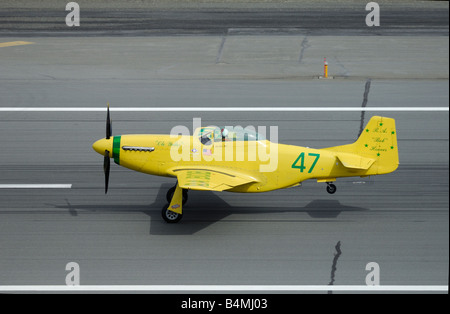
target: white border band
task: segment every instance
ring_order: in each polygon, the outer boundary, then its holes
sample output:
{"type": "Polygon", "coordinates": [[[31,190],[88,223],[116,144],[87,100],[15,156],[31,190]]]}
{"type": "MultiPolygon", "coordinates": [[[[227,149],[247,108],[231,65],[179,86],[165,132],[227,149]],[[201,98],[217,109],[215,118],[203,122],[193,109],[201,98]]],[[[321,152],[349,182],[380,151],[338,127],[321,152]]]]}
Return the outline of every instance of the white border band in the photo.
{"type": "Polygon", "coordinates": [[[0,184],[0,189],[70,189],[72,188],[72,184],[0,184]]]}
{"type": "Polygon", "coordinates": [[[373,292],[448,292],[448,286],[428,285],[421,286],[417,285],[387,285],[383,286],[343,285],[332,286],[310,285],[85,285],[74,286],[54,285],[26,285],[24,286],[0,286],[0,292],[78,292],[101,291],[136,291],[159,292],[193,292],[198,291],[221,292],[219,291],[228,292],[234,291],[249,292],[296,292],[319,291],[350,291],[373,292]]]}
{"type": "MultiPolygon", "coordinates": [[[[450,107],[111,107],[109,110],[117,112],[341,112],[358,112],[365,111],[369,112],[374,111],[393,111],[402,112],[406,111],[413,112],[448,112],[450,107]]],[[[106,111],[106,107],[0,107],[0,112],[102,112],[106,111]]]]}

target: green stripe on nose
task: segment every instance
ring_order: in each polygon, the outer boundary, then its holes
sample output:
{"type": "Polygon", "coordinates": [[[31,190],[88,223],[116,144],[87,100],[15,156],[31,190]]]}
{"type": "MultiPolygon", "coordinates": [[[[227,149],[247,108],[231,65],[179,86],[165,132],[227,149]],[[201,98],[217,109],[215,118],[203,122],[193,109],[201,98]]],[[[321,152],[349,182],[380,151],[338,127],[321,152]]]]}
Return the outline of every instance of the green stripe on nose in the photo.
{"type": "Polygon", "coordinates": [[[119,165],[120,165],[120,152],[121,136],[114,136],[113,139],[113,154],[114,162],[119,165]]]}

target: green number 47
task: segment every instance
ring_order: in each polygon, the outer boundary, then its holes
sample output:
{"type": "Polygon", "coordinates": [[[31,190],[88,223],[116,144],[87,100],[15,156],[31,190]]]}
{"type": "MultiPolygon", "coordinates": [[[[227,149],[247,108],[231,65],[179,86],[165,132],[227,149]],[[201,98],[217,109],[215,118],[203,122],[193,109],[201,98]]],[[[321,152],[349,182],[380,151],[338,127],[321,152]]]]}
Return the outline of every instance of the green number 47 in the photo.
{"type": "MultiPolygon", "coordinates": [[[[292,165],[292,168],[296,169],[300,169],[300,172],[304,172],[305,168],[306,170],[305,163],[305,154],[306,153],[302,152],[295,161],[292,165]],[[300,162],[300,166],[299,164],[300,162]]],[[[310,168],[307,173],[311,173],[316,165],[320,157],[320,154],[309,153],[308,156],[315,157],[315,159],[310,168]]]]}

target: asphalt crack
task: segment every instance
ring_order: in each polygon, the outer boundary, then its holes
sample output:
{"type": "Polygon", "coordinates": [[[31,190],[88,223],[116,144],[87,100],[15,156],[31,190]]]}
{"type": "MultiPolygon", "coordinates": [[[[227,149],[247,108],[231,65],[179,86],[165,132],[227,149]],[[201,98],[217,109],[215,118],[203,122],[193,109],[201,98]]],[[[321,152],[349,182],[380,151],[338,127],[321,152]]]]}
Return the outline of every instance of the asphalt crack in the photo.
{"type": "Polygon", "coordinates": [[[301,49],[298,62],[301,63],[303,62],[303,59],[305,51],[307,48],[311,47],[311,46],[308,41],[308,35],[307,37],[306,35],[301,44],[301,49]]]}
{"type": "MultiPolygon", "coordinates": [[[[334,255],[334,257],[331,270],[330,283],[327,285],[331,286],[334,285],[336,272],[337,268],[337,264],[338,260],[342,253],[341,248],[341,243],[342,242],[338,241],[335,247],[336,252],[334,255]]],[[[332,294],[332,291],[328,291],[328,294],[332,294]]]]}
{"type": "Polygon", "coordinates": [[[227,32],[222,38],[221,44],[220,44],[218,52],[216,58],[216,64],[220,63],[223,55],[223,51],[225,44],[229,31],[228,29],[227,32]]]}
{"type": "MultiPolygon", "coordinates": [[[[368,101],[368,97],[370,90],[371,83],[371,79],[369,78],[366,82],[363,97],[362,108],[365,108],[367,105],[368,101]]],[[[365,110],[362,110],[361,112],[360,125],[360,129],[357,138],[362,134],[364,126],[365,112],[365,110]]]]}

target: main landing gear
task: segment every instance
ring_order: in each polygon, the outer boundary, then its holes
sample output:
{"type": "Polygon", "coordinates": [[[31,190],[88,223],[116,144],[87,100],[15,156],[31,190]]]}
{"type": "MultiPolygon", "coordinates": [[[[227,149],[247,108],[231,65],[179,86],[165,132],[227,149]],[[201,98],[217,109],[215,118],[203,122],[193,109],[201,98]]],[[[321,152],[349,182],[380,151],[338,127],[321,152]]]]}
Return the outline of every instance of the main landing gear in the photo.
{"type": "Polygon", "coordinates": [[[168,223],[177,223],[181,220],[183,215],[181,214],[176,213],[172,211],[171,211],[165,206],[162,211],[162,218],[168,223]]]}
{"type": "MultiPolygon", "coordinates": [[[[176,188],[176,184],[175,186],[169,189],[166,195],[167,203],[168,201],[169,205],[172,200],[176,188]]],[[[184,189],[183,188],[182,194],[183,192],[183,199],[182,204],[185,205],[188,200],[188,190],[184,189]]]]}
{"type": "Polygon", "coordinates": [[[327,182],[327,187],[326,189],[329,194],[334,194],[336,192],[337,188],[335,185],[329,182],[327,182]]]}
{"type": "MultiPolygon", "coordinates": [[[[183,214],[175,212],[171,210],[169,210],[169,204],[162,209],[162,218],[168,223],[177,223],[182,219],[183,215],[183,214]]],[[[177,185],[175,185],[175,186],[169,189],[166,195],[167,203],[171,204],[177,185]]],[[[188,190],[183,189],[182,192],[182,205],[184,206],[188,200],[188,190]]]]}

